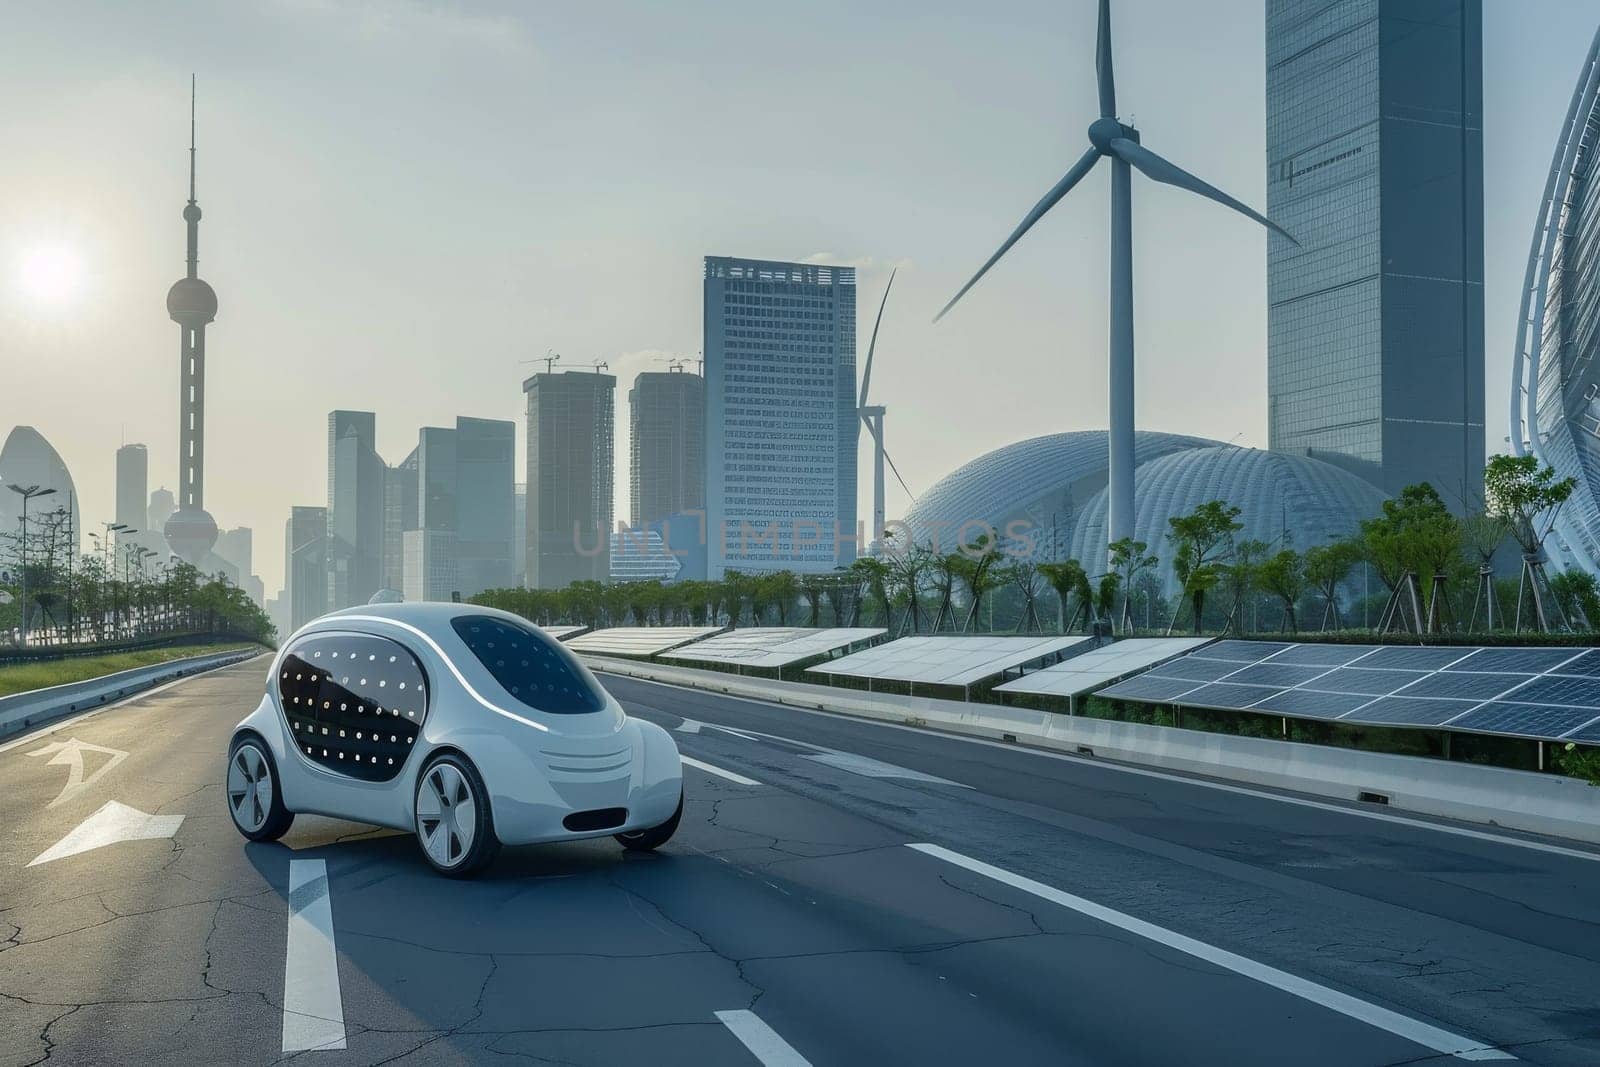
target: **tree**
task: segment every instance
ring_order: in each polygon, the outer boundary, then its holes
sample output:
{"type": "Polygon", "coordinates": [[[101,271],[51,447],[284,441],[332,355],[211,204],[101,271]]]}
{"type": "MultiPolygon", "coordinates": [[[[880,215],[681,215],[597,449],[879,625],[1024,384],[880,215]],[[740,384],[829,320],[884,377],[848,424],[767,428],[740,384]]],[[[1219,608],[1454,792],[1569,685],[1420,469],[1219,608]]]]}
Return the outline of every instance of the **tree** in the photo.
{"type": "MultiPolygon", "coordinates": [[[[1515,625],[1520,631],[1525,593],[1530,595],[1535,626],[1541,632],[1549,629],[1544,603],[1544,592],[1550,586],[1545,571],[1544,542],[1554,525],[1560,509],[1571,496],[1576,486],[1574,478],[1557,479],[1555,470],[1531,455],[1521,456],[1495,455],[1486,465],[1484,479],[1489,512],[1505,521],[1522,550],[1523,557],[1515,625]]],[[[1559,612],[1561,608],[1558,599],[1552,598],[1559,612]]]]}
{"type": "Polygon", "coordinates": [[[1088,574],[1077,559],[1069,559],[1064,561],[1038,564],[1038,572],[1057,594],[1059,620],[1063,632],[1069,632],[1082,615],[1086,624],[1093,622],[1093,597],[1088,574]],[[1072,611],[1069,616],[1069,603],[1072,611]]]}
{"type": "Polygon", "coordinates": [[[1118,625],[1125,632],[1133,631],[1132,600],[1142,575],[1153,570],[1159,563],[1158,556],[1148,553],[1147,543],[1130,538],[1124,538],[1109,544],[1109,558],[1112,571],[1119,576],[1119,586],[1123,591],[1123,608],[1118,625]]]}
{"type": "Polygon", "coordinates": [[[1246,612],[1247,604],[1253,600],[1252,594],[1259,583],[1259,568],[1271,546],[1254,538],[1235,543],[1230,561],[1221,566],[1223,577],[1232,597],[1232,605],[1229,610],[1229,617],[1238,632],[1244,633],[1255,628],[1255,620],[1246,612]]]}
{"type": "Polygon", "coordinates": [[[1018,632],[1042,632],[1044,628],[1038,615],[1037,599],[1045,583],[1037,565],[1030,559],[1019,559],[1003,569],[1003,580],[1007,581],[1014,587],[1022,601],[1016,628],[1018,632]]]}
{"type": "Polygon", "coordinates": [[[861,556],[854,560],[849,568],[849,575],[879,607],[882,623],[886,628],[890,625],[890,601],[888,586],[892,574],[890,564],[879,556],[861,556]]]}
{"type": "MultiPolygon", "coordinates": [[[[1189,599],[1192,606],[1194,634],[1201,632],[1206,593],[1222,579],[1220,564],[1232,550],[1234,534],[1244,526],[1238,520],[1241,510],[1216,499],[1199,505],[1189,515],[1169,517],[1169,538],[1174,548],[1173,568],[1183,595],[1189,599]]],[[[1177,617],[1175,612],[1168,633],[1176,625],[1177,617]]]]}
{"type": "Polygon", "coordinates": [[[1327,630],[1330,619],[1335,630],[1343,628],[1338,602],[1338,591],[1357,562],[1361,561],[1362,549],[1356,541],[1344,540],[1309,548],[1305,551],[1302,566],[1304,580],[1314,587],[1323,598],[1325,607],[1320,629],[1327,630]]]}
{"type": "Polygon", "coordinates": [[[1557,573],[1549,578],[1549,584],[1554,597],[1567,617],[1574,620],[1581,619],[1590,630],[1600,623],[1600,582],[1589,572],[1573,568],[1557,573]]]}
{"type": "Polygon", "coordinates": [[[913,634],[920,632],[922,591],[932,566],[931,550],[912,541],[902,545],[900,531],[893,531],[886,540],[892,545],[888,557],[894,601],[906,604],[898,633],[903,634],[908,626],[913,634]]]}
{"type": "Polygon", "coordinates": [[[831,578],[815,572],[806,574],[799,579],[800,593],[808,608],[808,626],[815,628],[820,626],[821,605],[826,584],[831,578]]]}
{"type": "Polygon", "coordinates": [[[1396,619],[1411,631],[1435,630],[1442,625],[1444,586],[1452,571],[1461,568],[1461,535],[1458,522],[1429,483],[1421,483],[1404,487],[1399,495],[1383,502],[1381,514],[1360,524],[1365,557],[1374,567],[1391,594],[1380,621],[1380,629],[1387,629],[1396,619]],[[1433,582],[1425,624],[1419,576],[1427,572],[1433,582]]]}
{"type": "Polygon", "coordinates": [[[1502,616],[1494,579],[1493,557],[1508,536],[1509,527],[1504,517],[1483,511],[1470,514],[1460,521],[1462,540],[1478,561],[1478,579],[1473,608],[1468,627],[1469,631],[1476,631],[1480,610],[1484,613],[1486,628],[1492,631],[1497,628],[1497,615],[1502,616]]]}
{"type": "Polygon", "coordinates": [[[999,579],[997,571],[1003,557],[995,538],[985,533],[963,546],[961,551],[956,554],[955,573],[964,585],[969,597],[969,608],[961,629],[963,633],[976,627],[984,596],[998,586],[999,579]]]}
{"type": "Polygon", "coordinates": [[[1305,589],[1306,583],[1305,562],[1300,555],[1291,549],[1284,549],[1260,563],[1257,573],[1261,586],[1282,601],[1284,608],[1283,630],[1292,634],[1298,632],[1296,606],[1305,589]]]}

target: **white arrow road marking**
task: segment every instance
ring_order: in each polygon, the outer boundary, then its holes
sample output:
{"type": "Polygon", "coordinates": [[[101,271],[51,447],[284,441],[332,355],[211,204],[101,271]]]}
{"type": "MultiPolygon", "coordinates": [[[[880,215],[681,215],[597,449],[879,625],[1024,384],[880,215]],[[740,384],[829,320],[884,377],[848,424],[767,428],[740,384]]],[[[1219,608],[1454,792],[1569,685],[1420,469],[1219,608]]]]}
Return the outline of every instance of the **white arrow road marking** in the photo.
{"type": "Polygon", "coordinates": [[[83,742],[75,737],[65,741],[53,742],[25,754],[31,757],[50,755],[46,765],[66,765],[69,769],[68,779],[60,794],[48,804],[46,808],[53,808],[77,793],[93,784],[128,756],[127,752],[83,742]],[[87,751],[110,757],[85,778],[83,753],[87,751]]]}
{"type": "Polygon", "coordinates": [[[716,1016],[739,1041],[766,1067],[811,1067],[810,1062],[791,1046],[767,1024],[750,1010],[715,1011],[716,1016]]]}
{"type": "Polygon", "coordinates": [[[331,913],[331,898],[324,860],[290,860],[287,948],[283,1005],[282,1052],[346,1049],[346,1040],[337,957],[331,913]]]}
{"type": "Polygon", "coordinates": [[[157,816],[148,814],[115,801],[109,801],[53,846],[26,865],[31,867],[125,841],[171,838],[183,822],[184,815],[157,816]]]}
{"type": "Polygon", "coordinates": [[[1517,1058],[1489,1044],[1459,1035],[1231,952],[933,844],[911,842],[908,847],[1133,934],[1383,1030],[1443,1054],[1470,1061],[1505,1061],[1517,1058]]]}
{"type": "Polygon", "coordinates": [[[972,787],[957,782],[889,764],[859,755],[845,752],[828,752],[803,757],[835,768],[866,777],[888,779],[899,779],[966,788],[972,787]]]}
{"type": "Polygon", "coordinates": [[[704,724],[696,720],[685,718],[682,722],[676,729],[679,732],[698,734],[704,724]]]}
{"type": "Polygon", "coordinates": [[[762,784],[755,780],[725,769],[680,754],[680,759],[683,764],[691,766],[741,785],[750,786],[757,786],[762,784]]]}

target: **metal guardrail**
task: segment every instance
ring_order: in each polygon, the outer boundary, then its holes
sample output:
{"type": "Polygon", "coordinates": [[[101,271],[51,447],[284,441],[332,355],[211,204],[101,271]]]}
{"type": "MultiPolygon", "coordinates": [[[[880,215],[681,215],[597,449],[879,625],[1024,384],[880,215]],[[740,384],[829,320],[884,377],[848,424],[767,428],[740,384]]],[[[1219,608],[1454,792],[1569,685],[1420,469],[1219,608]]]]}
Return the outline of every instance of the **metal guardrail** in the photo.
{"type": "Polygon", "coordinates": [[[162,635],[136,640],[90,644],[47,646],[35,646],[24,648],[0,647],[0,666],[37,662],[44,662],[88,656],[113,655],[122,653],[187,645],[212,644],[232,642],[255,643],[257,638],[249,634],[226,631],[213,633],[196,631],[162,635]]]}
{"type": "Polygon", "coordinates": [[[184,658],[51,687],[0,697],[0,739],[152,688],[170,681],[240,662],[262,654],[262,649],[255,647],[184,658]]]}

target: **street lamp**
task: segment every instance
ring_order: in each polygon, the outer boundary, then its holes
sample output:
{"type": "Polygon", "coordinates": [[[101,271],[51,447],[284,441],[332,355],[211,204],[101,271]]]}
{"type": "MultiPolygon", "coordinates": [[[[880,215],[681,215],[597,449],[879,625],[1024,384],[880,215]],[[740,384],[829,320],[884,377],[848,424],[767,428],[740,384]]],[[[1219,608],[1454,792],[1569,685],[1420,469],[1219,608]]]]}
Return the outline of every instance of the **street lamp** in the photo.
{"type": "Polygon", "coordinates": [[[27,589],[27,514],[29,502],[33,499],[56,493],[55,488],[42,488],[37,484],[26,487],[10,483],[7,488],[23,497],[21,524],[21,623],[19,633],[19,646],[26,646],[29,620],[27,589]]]}

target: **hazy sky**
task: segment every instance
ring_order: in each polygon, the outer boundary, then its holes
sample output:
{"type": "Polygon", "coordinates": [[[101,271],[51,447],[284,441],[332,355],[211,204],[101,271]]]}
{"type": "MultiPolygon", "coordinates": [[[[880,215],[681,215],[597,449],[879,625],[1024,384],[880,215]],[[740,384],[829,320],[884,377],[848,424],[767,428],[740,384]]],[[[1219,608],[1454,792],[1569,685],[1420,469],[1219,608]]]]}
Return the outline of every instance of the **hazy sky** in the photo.
{"type": "MultiPolygon", "coordinates": [[[[824,260],[860,266],[861,350],[890,266],[902,268],[883,326],[873,387],[888,413],[889,448],[915,491],[987,449],[1039,433],[1104,426],[1107,175],[1098,170],[937,328],[930,317],[1081,152],[1094,105],[1092,0],[1037,2],[479,3],[282,1],[247,4],[11,3],[0,17],[8,54],[0,75],[0,426],[35,424],[72,468],[87,524],[112,517],[114,450],[123,439],[149,444],[152,487],[176,482],[178,330],[164,313],[164,291],[182,272],[189,72],[199,74],[201,272],[218,290],[221,312],[208,334],[207,506],[222,525],[254,527],[256,568],[271,595],[282,585],[282,529],[290,504],[325,502],[325,413],[336,407],[376,410],[380,451],[393,463],[411,449],[419,425],[449,425],[456,414],[517,419],[521,478],[522,379],[552,346],[571,363],[604,358],[618,377],[618,516],[626,516],[626,388],[633,374],[700,348],[702,255],[824,260]],[[52,298],[33,290],[21,264],[55,256],[81,266],[81,286],[52,298]]],[[[1135,179],[1139,425],[1265,444],[1265,239],[1259,228],[1194,197],[1135,179]]],[[[1257,207],[1265,201],[1263,0],[1117,0],[1114,9],[1119,105],[1150,146],[1257,207]]],[[[1488,432],[1491,449],[1502,440],[1518,288],[1554,138],[1600,13],[1593,0],[1485,0],[1488,432]]]]}

